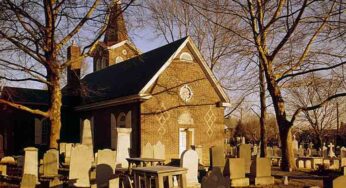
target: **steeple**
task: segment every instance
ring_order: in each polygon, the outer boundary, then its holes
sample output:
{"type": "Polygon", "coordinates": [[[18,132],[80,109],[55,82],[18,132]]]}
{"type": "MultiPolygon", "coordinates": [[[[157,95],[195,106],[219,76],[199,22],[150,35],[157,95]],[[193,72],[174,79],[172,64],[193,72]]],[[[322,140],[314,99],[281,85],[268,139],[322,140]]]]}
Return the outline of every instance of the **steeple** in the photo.
{"type": "Polygon", "coordinates": [[[114,0],[111,8],[110,11],[109,21],[108,26],[105,33],[104,42],[107,46],[111,46],[115,44],[123,41],[128,39],[127,29],[126,28],[125,23],[122,12],[121,5],[121,1],[119,0],[114,0]]]}

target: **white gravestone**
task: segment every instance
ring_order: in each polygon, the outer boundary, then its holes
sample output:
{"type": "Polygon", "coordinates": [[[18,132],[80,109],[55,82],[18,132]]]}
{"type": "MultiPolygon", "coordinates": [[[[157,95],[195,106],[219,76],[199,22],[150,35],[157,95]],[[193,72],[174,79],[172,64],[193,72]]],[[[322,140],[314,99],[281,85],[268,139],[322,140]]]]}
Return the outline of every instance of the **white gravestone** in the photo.
{"type": "Polygon", "coordinates": [[[36,181],[38,181],[38,149],[33,147],[28,147],[24,149],[25,153],[24,162],[24,167],[23,174],[31,174],[35,176],[36,177],[36,181]]]}
{"type": "Polygon", "coordinates": [[[245,171],[246,173],[250,173],[251,161],[251,146],[248,144],[241,144],[239,147],[239,156],[237,157],[242,158],[245,160],[245,171]]]}
{"type": "Polygon", "coordinates": [[[331,143],[327,146],[329,147],[329,151],[328,156],[331,158],[336,157],[336,156],[333,150],[334,145],[331,143]]]}
{"type": "Polygon", "coordinates": [[[115,171],[116,165],[115,160],[116,162],[116,151],[113,151],[109,149],[105,149],[103,150],[99,150],[97,154],[96,167],[96,179],[97,187],[110,187],[109,182],[111,179],[115,171]]]}
{"type": "Polygon", "coordinates": [[[198,154],[196,151],[192,150],[187,150],[182,153],[181,163],[181,167],[189,169],[187,171],[186,178],[188,187],[195,187],[200,185],[197,178],[198,176],[198,154]]]}
{"type": "Polygon", "coordinates": [[[117,153],[116,162],[120,164],[122,168],[126,168],[128,167],[128,163],[126,159],[130,157],[129,154],[129,150],[131,146],[131,133],[132,129],[130,128],[117,128],[117,134],[118,132],[117,141],[117,153]]]}
{"type": "Polygon", "coordinates": [[[94,156],[91,147],[83,145],[78,145],[74,147],[73,146],[71,153],[71,158],[69,175],[69,179],[71,183],[73,183],[74,186],[79,187],[90,187],[89,172],[91,167],[94,160],[94,156]]]}

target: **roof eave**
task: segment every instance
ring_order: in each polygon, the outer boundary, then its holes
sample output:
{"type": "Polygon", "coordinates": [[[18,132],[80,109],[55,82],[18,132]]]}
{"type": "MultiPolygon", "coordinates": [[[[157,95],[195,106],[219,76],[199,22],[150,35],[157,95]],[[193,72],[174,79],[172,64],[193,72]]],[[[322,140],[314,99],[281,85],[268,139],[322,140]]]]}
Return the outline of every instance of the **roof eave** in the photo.
{"type": "Polygon", "coordinates": [[[107,100],[99,102],[96,102],[88,104],[78,106],[74,108],[77,111],[86,111],[91,110],[104,108],[113,106],[117,106],[119,105],[145,101],[151,98],[152,96],[153,95],[145,94],[137,94],[135,95],[134,95],[123,97],[107,100]]]}

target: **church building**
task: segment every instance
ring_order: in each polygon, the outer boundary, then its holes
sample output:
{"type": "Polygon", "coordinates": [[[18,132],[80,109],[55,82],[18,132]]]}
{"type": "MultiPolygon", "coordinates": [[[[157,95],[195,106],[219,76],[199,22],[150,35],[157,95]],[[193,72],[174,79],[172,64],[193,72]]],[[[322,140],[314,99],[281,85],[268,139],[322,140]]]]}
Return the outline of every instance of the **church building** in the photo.
{"type": "MultiPolygon", "coordinates": [[[[121,5],[115,4],[112,9],[107,29],[103,41],[99,41],[92,51],[93,65],[93,72],[80,79],[80,72],[82,61],[79,57],[80,47],[74,42],[68,49],[68,60],[72,62],[67,71],[67,85],[62,89],[63,95],[61,142],[81,142],[86,131],[91,131],[91,142],[94,150],[106,148],[117,149],[117,137],[117,128],[128,128],[130,132],[130,157],[140,157],[146,145],[162,144],[165,148],[165,157],[167,161],[173,158],[179,158],[181,153],[191,145],[199,146],[203,154],[203,162],[208,163],[209,147],[224,144],[224,108],[229,105],[229,99],[203,58],[202,54],[197,48],[190,37],[183,38],[145,53],[141,52],[129,39],[123,16],[119,13],[121,5]]],[[[3,147],[6,155],[17,154],[24,146],[35,146],[41,148],[47,144],[49,133],[49,124],[39,117],[6,106],[2,106],[0,110],[0,139],[3,139],[3,147]]],[[[9,87],[4,87],[0,96],[6,98],[12,96],[10,100],[31,106],[39,106],[44,109],[48,103],[48,91],[9,87]]]]}

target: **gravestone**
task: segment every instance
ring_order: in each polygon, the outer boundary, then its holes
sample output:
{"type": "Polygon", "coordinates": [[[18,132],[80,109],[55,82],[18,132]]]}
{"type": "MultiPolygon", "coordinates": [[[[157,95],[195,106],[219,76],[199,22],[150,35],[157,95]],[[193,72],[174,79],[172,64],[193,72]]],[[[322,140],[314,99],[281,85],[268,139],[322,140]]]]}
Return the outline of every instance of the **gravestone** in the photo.
{"type": "Polygon", "coordinates": [[[65,146],[65,156],[64,160],[65,164],[69,165],[70,163],[71,156],[71,152],[73,145],[72,143],[66,143],[65,146]]]}
{"type": "Polygon", "coordinates": [[[38,180],[37,176],[36,176],[32,174],[24,174],[21,181],[20,186],[20,188],[35,188],[37,183],[37,178],[38,180]]]}
{"type": "Polygon", "coordinates": [[[204,188],[228,188],[230,187],[230,183],[228,179],[224,177],[220,169],[218,168],[213,168],[207,175],[203,177],[201,184],[201,187],[204,188]]]}
{"type": "Polygon", "coordinates": [[[306,152],[306,156],[309,157],[313,156],[312,155],[312,153],[311,148],[307,148],[306,152]]]}
{"type": "Polygon", "coordinates": [[[341,147],[340,152],[340,157],[342,158],[346,158],[346,148],[345,147],[341,147]]]}
{"type": "Polygon", "coordinates": [[[70,183],[77,187],[90,187],[89,172],[91,167],[94,160],[94,157],[93,152],[91,147],[83,145],[76,145],[76,146],[72,148],[71,155],[71,160],[70,164],[69,177],[70,183]]]}
{"type": "Polygon", "coordinates": [[[251,174],[254,175],[255,175],[255,185],[270,185],[274,184],[274,177],[271,176],[271,159],[267,158],[256,158],[254,162],[251,167],[251,174]]]}
{"type": "Polygon", "coordinates": [[[159,141],[154,145],[153,150],[154,158],[157,159],[164,159],[165,161],[165,146],[159,141]]]}
{"type": "Polygon", "coordinates": [[[49,181],[49,188],[63,188],[63,183],[58,177],[54,177],[53,179],[49,181]]]}
{"type": "Polygon", "coordinates": [[[83,122],[82,131],[81,144],[85,145],[92,148],[93,150],[93,136],[92,131],[93,133],[92,126],[90,120],[86,119],[83,122]]]}
{"type": "Polygon", "coordinates": [[[345,167],[346,165],[346,158],[344,157],[342,158],[341,159],[341,167],[345,167]]]}
{"type": "Polygon", "coordinates": [[[328,147],[327,149],[326,144],[324,141],[322,148],[322,157],[327,157],[328,155],[328,151],[327,153],[328,147]]]}
{"type": "Polygon", "coordinates": [[[218,168],[223,172],[225,165],[226,161],[225,159],[224,150],[223,146],[214,146],[210,148],[210,164],[212,169],[216,167],[218,168]]]}
{"type": "Polygon", "coordinates": [[[329,169],[330,165],[331,164],[329,159],[325,159],[324,158],[323,163],[325,169],[329,169]]]}
{"type": "Polygon", "coordinates": [[[237,157],[242,158],[245,160],[245,171],[246,173],[250,173],[251,161],[251,146],[247,144],[241,144],[239,147],[239,156],[237,157]]]}
{"type": "Polygon", "coordinates": [[[323,158],[321,157],[314,157],[312,160],[312,168],[314,169],[318,169],[318,167],[319,165],[323,165],[323,158]]]}
{"type": "Polygon", "coordinates": [[[303,145],[300,145],[298,151],[298,156],[300,157],[304,157],[305,155],[304,156],[305,148],[304,150],[303,145]]]}
{"type": "Polygon", "coordinates": [[[305,168],[308,169],[312,169],[312,165],[311,160],[306,160],[305,163],[305,168]]]}
{"type": "Polygon", "coordinates": [[[327,146],[329,147],[329,151],[328,156],[331,158],[336,157],[336,156],[333,149],[334,147],[335,146],[331,143],[327,146]]]}
{"type": "Polygon", "coordinates": [[[24,149],[25,153],[24,161],[24,165],[23,174],[31,174],[35,176],[36,178],[36,182],[38,182],[38,149],[33,147],[28,147],[24,149]]]}
{"type": "Polygon", "coordinates": [[[58,150],[54,149],[50,149],[44,154],[43,161],[43,172],[44,176],[56,176],[58,175],[59,161],[59,154],[58,150]]]}
{"type": "Polygon", "coordinates": [[[118,132],[117,139],[117,152],[116,161],[122,168],[126,168],[128,167],[128,163],[126,159],[130,157],[129,152],[131,146],[131,142],[130,137],[131,139],[131,133],[132,129],[130,128],[117,128],[117,134],[118,132]]]}
{"type": "Polygon", "coordinates": [[[272,158],[274,156],[274,152],[272,147],[267,147],[266,150],[267,156],[268,158],[272,158]]]}
{"type": "Polygon", "coordinates": [[[196,187],[200,186],[200,185],[197,178],[198,176],[198,155],[196,151],[189,149],[191,150],[187,150],[182,153],[181,162],[181,167],[188,169],[187,172],[186,176],[187,186],[190,187],[196,187]]]}
{"type": "Polygon", "coordinates": [[[337,159],[333,159],[329,169],[336,170],[338,170],[340,167],[340,161],[337,159]]]}
{"type": "Polygon", "coordinates": [[[229,168],[230,182],[231,186],[235,187],[248,186],[249,186],[249,178],[246,178],[245,175],[245,159],[243,158],[229,158],[228,160],[229,168]]]}
{"type": "Polygon", "coordinates": [[[6,164],[15,165],[16,164],[16,160],[11,156],[6,156],[2,158],[1,157],[0,164],[6,164]]]}
{"type": "Polygon", "coordinates": [[[148,142],[147,143],[144,147],[143,146],[142,153],[141,157],[144,158],[154,158],[154,149],[152,145],[148,142]]]}
{"type": "Polygon", "coordinates": [[[245,137],[241,137],[241,144],[246,144],[246,140],[245,137]]]}
{"type": "Polygon", "coordinates": [[[344,166],[344,174],[338,177],[333,180],[333,188],[344,188],[346,184],[346,175],[345,173],[346,169],[344,166]]]}
{"type": "Polygon", "coordinates": [[[294,154],[296,157],[298,154],[298,148],[299,150],[298,144],[298,140],[297,142],[296,138],[294,134],[293,137],[292,146],[294,154]]]}
{"type": "Polygon", "coordinates": [[[304,169],[304,161],[302,160],[298,160],[298,168],[302,169],[303,167],[304,169]]]}
{"type": "Polygon", "coordinates": [[[116,162],[116,151],[113,151],[109,149],[106,149],[102,150],[98,150],[97,154],[96,169],[96,179],[97,187],[109,187],[109,182],[113,175],[115,171],[116,165],[115,160],[116,162]]]}

